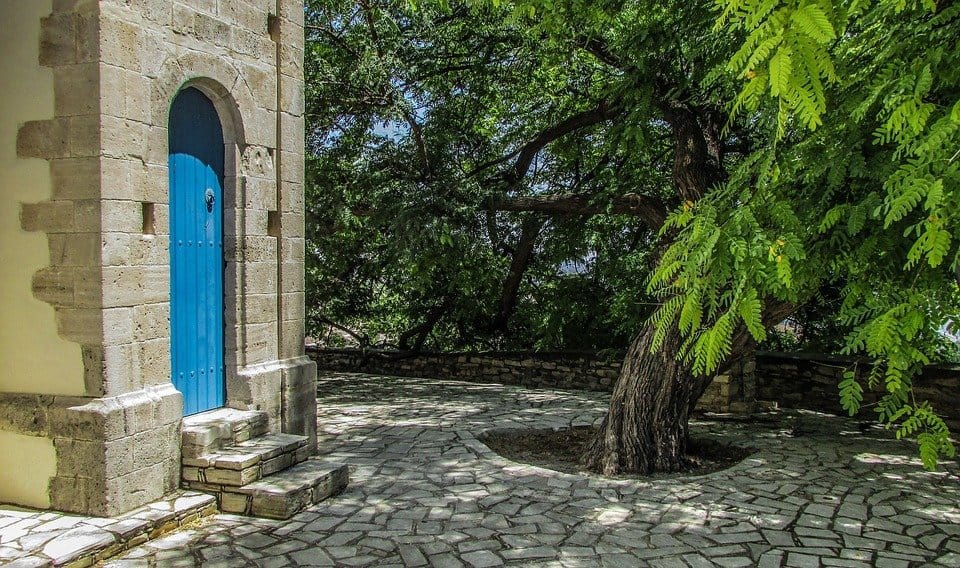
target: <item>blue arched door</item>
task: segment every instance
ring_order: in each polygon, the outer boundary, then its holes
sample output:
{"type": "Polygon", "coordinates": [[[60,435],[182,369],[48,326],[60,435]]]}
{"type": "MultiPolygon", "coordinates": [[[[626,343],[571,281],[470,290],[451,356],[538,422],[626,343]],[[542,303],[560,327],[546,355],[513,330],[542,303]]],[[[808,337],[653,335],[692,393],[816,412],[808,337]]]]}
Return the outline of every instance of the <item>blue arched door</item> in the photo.
{"type": "Polygon", "coordinates": [[[177,95],[171,107],[169,126],[170,240],[170,307],[172,382],[184,397],[184,414],[188,415],[223,406],[225,398],[223,359],[223,215],[224,143],[221,123],[212,102],[196,88],[186,88],[177,95]]]}

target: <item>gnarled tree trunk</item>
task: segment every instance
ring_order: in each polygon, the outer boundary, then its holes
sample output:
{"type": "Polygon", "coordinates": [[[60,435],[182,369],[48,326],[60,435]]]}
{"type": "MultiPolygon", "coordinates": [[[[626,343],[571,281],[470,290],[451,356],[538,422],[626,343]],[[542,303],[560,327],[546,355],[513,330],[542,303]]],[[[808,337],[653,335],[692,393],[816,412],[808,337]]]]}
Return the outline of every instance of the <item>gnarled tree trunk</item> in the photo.
{"type": "Polygon", "coordinates": [[[700,382],[691,380],[689,365],[676,358],[681,341],[679,331],[672,325],[659,351],[650,352],[655,330],[653,323],[648,322],[633,341],[624,359],[619,380],[614,387],[608,412],[586,455],[587,468],[606,474],[668,472],[681,470],[686,464],[685,455],[688,433],[688,418],[692,397],[698,398],[703,392],[694,393],[700,382]]]}
{"type": "MultiPolygon", "coordinates": [[[[609,475],[631,473],[676,472],[686,465],[689,414],[713,379],[713,375],[693,377],[690,364],[677,359],[682,339],[677,325],[670,325],[661,347],[655,351],[650,351],[656,327],[649,320],[633,341],[625,357],[619,378],[614,388],[608,411],[584,458],[588,468],[609,475]]],[[[764,309],[763,322],[768,327],[781,321],[795,310],[794,304],[770,299],[764,309]]],[[[742,327],[733,334],[731,354],[718,372],[745,354],[751,342],[750,334],[742,327]]]]}

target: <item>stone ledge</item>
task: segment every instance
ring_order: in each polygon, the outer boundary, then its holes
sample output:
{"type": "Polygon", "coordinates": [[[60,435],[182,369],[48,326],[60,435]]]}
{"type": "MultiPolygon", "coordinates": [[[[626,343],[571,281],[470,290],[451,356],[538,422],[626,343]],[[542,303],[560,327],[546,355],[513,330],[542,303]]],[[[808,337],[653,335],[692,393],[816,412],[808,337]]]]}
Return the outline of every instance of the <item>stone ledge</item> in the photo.
{"type": "Polygon", "coordinates": [[[220,496],[221,508],[224,512],[250,515],[274,519],[287,519],[304,509],[342,492],[349,483],[349,468],[345,465],[330,462],[321,458],[311,458],[302,463],[270,477],[239,488],[226,488],[220,496]]]}
{"type": "Polygon", "coordinates": [[[179,491],[160,501],[152,503],[119,516],[108,518],[81,517],[48,511],[36,511],[0,506],[0,521],[5,533],[4,543],[0,547],[0,562],[7,566],[39,567],[56,566],[90,566],[158,537],[200,520],[217,512],[216,501],[213,496],[190,491],[179,491]]]}

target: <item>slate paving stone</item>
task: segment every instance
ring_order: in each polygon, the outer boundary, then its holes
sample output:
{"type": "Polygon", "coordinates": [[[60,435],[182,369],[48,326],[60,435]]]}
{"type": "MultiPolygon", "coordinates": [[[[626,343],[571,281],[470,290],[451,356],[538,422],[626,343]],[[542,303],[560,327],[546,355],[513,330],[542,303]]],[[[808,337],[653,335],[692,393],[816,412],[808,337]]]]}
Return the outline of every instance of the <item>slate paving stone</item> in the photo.
{"type": "MultiPolygon", "coordinates": [[[[940,474],[923,472],[913,444],[893,440],[882,429],[861,433],[854,421],[813,413],[787,410],[765,416],[766,423],[705,418],[692,421],[694,435],[749,447],[755,452],[737,467],[697,477],[693,482],[677,476],[652,480],[606,479],[586,474],[565,474],[515,463],[490,452],[476,437],[490,429],[555,428],[596,423],[606,411],[606,394],[402,378],[329,373],[319,378],[320,450],[351,466],[351,484],[345,493],[282,522],[219,514],[198,526],[145,543],[103,565],[110,568],[133,566],[389,566],[490,568],[499,566],[550,567],[640,566],[709,568],[728,566],[856,567],[861,566],[960,566],[960,488],[940,474]],[[804,436],[786,436],[800,420],[804,425],[804,436]]],[[[50,543],[38,526],[73,526],[69,515],[0,509],[0,563],[14,558],[29,567],[50,562],[23,545],[50,543]]],[[[116,539],[125,534],[125,525],[109,519],[83,521],[116,539]]],[[[142,522],[171,516],[163,506],[140,517],[142,522]]]]}

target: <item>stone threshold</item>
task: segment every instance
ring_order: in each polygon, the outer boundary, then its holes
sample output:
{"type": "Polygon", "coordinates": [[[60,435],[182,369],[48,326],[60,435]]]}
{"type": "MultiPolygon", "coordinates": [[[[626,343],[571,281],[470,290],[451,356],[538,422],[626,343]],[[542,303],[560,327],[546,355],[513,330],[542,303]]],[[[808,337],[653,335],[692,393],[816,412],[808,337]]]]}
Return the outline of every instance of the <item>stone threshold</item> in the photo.
{"type": "Polygon", "coordinates": [[[52,511],[31,510],[0,504],[0,565],[17,568],[59,567],[80,568],[90,566],[218,512],[214,496],[192,491],[177,491],[161,501],[155,502],[116,517],[107,518],[78,516],[52,511]]]}

